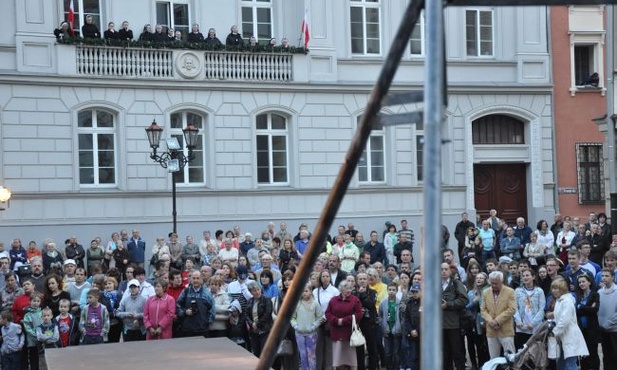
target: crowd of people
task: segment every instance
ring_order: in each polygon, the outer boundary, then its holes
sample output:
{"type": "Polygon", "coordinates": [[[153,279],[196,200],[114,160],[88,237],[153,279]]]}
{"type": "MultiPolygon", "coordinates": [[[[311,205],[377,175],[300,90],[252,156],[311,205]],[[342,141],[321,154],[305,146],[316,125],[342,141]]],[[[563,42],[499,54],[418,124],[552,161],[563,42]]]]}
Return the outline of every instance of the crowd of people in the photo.
{"type": "MultiPolygon", "coordinates": [[[[42,241],[42,251],[34,240],[24,247],[19,239],[14,239],[7,251],[0,242],[0,285],[1,293],[2,369],[38,369],[45,348],[100,344],[106,342],[159,340],[188,336],[227,337],[259,357],[295,274],[296,268],[306,251],[312,234],[304,223],[292,234],[284,221],[278,226],[271,222],[256,237],[236,226],[231,230],[204,231],[199,241],[189,234],[182,243],[176,233],[158,237],[149,249],[138,230],[114,232],[107,242],[96,236],[85,249],[74,236],[67,239],[61,251],[52,240],[42,241]]],[[[507,351],[518,351],[545,320],[553,320],[561,351],[550,365],[559,369],[600,369],[598,343],[602,345],[604,370],[617,367],[617,292],[615,274],[617,267],[617,246],[612,246],[607,216],[590,214],[588,223],[580,225],[580,219],[557,216],[551,227],[542,219],[533,231],[521,217],[511,227],[493,211],[476,225],[464,212],[454,231],[459,251],[448,249],[449,231],[443,226],[442,264],[443,352],[444,369],[464,370],[467,356],[474,370],[507,351]]],[[[293,315],[274,365],[275,369],[420,369],[422,267],[414,265],[415,235],[404,219],[399,227],[387,221],[384,231],[371,230],[367,239],[352,223],[341,225],[324,244],[293,315]],[[367,342],[364,346],[351,347],[352,322],[356,321],[367,342]]]]}
{"type": "MultiPolygon", "coordinates": [[[[185,42],[193,44],[202,44],[206,46],[236,49],[243,47],[257,47],[259,43],[256,36],[252,35],[249,39],[245,41],[239,32],[237,25],[231,26],[230,31],[225,40],[224,44],[217,36],[215,28],[209,28],[207,35],[203,36],[198,23],[193,23],[190,32],[183,35],[181,30],[176,30],[172,27],[165,26],[161,24],[156,24],[153,30],[151,23],[144,25],[142,31],[136,38],[127,20],[123,21],[119,30],[117,30],[113,21],[108,22],[107,28],[102,35],[92,16],[88,15],[85,18],[85,22],[81,28],[81,38],[89,40],[98,40],[102,39],[113,43],[114,41],[124,42],[139,41],[141,42],[162,43],[185,42]]],[[[79,32],[71,29],[69,22],[64,21],[54,30],[54,34],[57,40],[66,40],[78,36],[79,32]]],[[[279,46],[277,38],[270,38],[264,46],[267,48],[279,48],[283,50],[290,48],[289,40],[283,36],[279,46]]]]}

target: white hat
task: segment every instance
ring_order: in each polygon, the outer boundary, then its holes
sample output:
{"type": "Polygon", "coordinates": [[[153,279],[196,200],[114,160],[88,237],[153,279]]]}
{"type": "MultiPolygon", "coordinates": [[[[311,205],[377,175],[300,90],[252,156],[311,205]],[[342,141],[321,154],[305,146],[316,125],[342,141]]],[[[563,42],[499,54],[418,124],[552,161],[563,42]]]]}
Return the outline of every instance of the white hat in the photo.
{"type": "Polygon", "coordinates": [[[68,259],[64,261],[63,265],[65,266],[69,264],[72,264],[76,266],[77,264],[75,260],[73,259],[68,259]]]}
{"type": "Polygon", "coordinates": [[[140,287],[140,284],[138,280],[137,279],[133,279],[128,282],[127,286],[130,287],[134,285],[138,287],[140,287]]]}

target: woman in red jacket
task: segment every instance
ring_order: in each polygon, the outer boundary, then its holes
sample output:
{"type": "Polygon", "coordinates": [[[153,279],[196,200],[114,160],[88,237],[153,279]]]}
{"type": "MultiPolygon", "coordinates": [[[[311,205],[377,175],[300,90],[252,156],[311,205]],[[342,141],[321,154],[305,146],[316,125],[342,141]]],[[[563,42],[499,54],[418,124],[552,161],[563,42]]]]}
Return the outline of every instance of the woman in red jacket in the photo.
{"type": "Polygon", "coordinates": [[[332,341],[333,367],[344,366],[352,369],[357,367],[356,349],[350,346],[350,339],[352,331],[352,315],[355,315],[356,321],[359,324],[362,317],[362,305],[359,299],[352,294],[353,287],[349,281],[342,281],[339,286],[340,295],[333,297],[329,303],[326,312],[326,317],[327,321],[330,325],[330,336],[332,341]]]}
{"type": "Polygon", "coordinates": [[[167,282],[163,281],[157,281],[155,285],[155,295],[148,298],[144,306],[144,325],[146,329],[146,340],[167,339],[172,339],[172,327],[173,321],[176,311],[176,303],[173,297],[166,293],[168,286],[167,282]]]}

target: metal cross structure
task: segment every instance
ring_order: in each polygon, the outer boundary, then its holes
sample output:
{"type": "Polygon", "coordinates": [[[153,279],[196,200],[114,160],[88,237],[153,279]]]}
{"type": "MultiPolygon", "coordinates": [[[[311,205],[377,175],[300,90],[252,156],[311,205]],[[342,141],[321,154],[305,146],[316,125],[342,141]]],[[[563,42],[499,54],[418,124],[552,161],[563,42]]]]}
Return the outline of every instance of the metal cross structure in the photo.
{"type": "Polygon", "coordinates": [[[441,131],[447,100],[446,64],[443,11],[445,6],[537,6],[617,4],[616,0],[425,0],[410,0],[377,81],[371,93],[364,112],[338,175],[321,214],[306,252],[290,286],[257,364],[256,370],[270,370],[275,358],[278,346],[289,327],[290,318],[300,299],[303,288],[308,281],[312,266],[317,259],[328,232],[332,225],[371,132],[373,122],[379,119],[385,124],[407,124],[423,120],[424,126],[424,193],[423,248],[421,258],[423,268],[423,289],[422,310],[432,314],[422,315],[421,368],[427,370],[442,370],[442,292],[439,266],[441,262],[440,248],[441,214],[441,131]],[[427,42],[425,65],[426,77],[423,100],[418,92],[386,96],[414,27],[424,8],[425,14],[427,42]],[[415,112],[398,116],[380,117],[379,112],[382,106],[424,101],[424,112],[415,112]]]}

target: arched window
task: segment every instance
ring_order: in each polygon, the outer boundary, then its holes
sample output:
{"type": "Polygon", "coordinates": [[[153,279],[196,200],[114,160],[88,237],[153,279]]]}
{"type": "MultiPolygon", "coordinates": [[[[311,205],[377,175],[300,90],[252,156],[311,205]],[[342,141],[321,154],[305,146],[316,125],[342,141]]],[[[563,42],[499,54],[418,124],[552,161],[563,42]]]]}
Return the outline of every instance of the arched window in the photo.
{"type": "Polygon", "coordinates": [[[473,144],[525,144],[524,127],[524,122],[510,116],[498,114],[493,114],[476,119],[472,124],[473,138],[473,144]]]}
{"type": "Polygon", "coordinates": [[[79,162],[79,182],[82,187],[111,187],[116,185],[117,176],[116,174],[117,162],[115,137],[116,123],[116,118],[113,113],[102,109],[91,109],[83,110],[78,113],[78,140],[79,162]]]}
{"type": "Polygon", "coordinates": [[[196,142],[196,146],[193,151],[195,159],[188,163],[185,168],[177,173],[176,178],[178,184],[205,184],[205,160],[204,143],[205,137],[204,133],[205,125],[205,117],[200,114],[189,111],[181,111],[172,113],[170,117],[171,127],[171,136],[175,137],[183,150],[185,155],[188,155],[188,150],[186,147],[182,130],[191,124],[199,130],[199,134],[196,142]]]}
{"type": "Polygon", "coordinates": [[[275,113],[266,113],[256,116],[257,180],[258,184],[269,184],[284,185],[289,183],[289,162],[288,141],[289,143],[287,118],[282,115],[275,113]]]}

